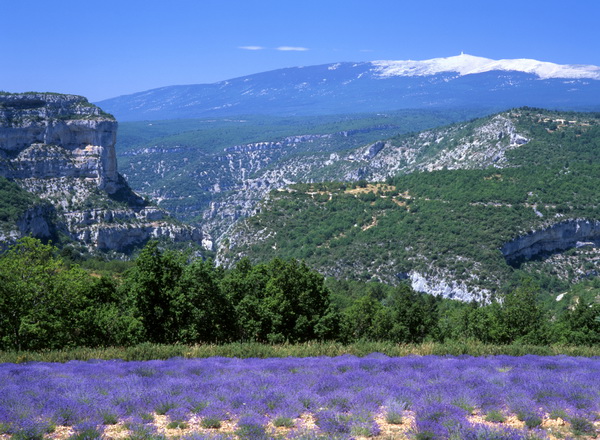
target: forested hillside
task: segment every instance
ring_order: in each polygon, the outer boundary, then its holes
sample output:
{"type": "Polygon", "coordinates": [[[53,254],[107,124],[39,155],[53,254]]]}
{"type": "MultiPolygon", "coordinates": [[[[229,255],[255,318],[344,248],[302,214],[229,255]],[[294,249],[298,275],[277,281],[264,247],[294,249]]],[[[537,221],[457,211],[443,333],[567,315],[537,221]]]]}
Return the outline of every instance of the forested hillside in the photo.
{"type": "Polygon", "coordinates": [[[379,113],[309,117],[248,116],[243,117],[133,122],[120,123],[117,143],[117,151],[120,169],[134,189],[152,199],[182,220],[194,222],[201,225],[205,239],[205,247],[212,249],[213,245],[237,219],[254,213],[261,199],[271,190],[296,182],[311,181],[315,170],[325,167],[340,154],[378,140],[417,130],[422,130],[468,119],[485,114],[481,109],[444,111],[426,110],[408,110],[379,113]]]}
{"type": "MultiPolygon", "coordinates": [[[[229,265],[245,254],[256,262],[275,256],[300,258],[324,274],[344,278],[381,281],[395,284],[408,277],[416,289],[466,299],[487,297],[501,291],[524,273],[536,278],[544,290],[558,292],[575,282],[597,275],[600,258],[597,231],[582,240],[587,246],[564,243],[558,231],[556,247],[515,260],[501,251],[504,245],[521,236],[554,227],[556,231],[573,221],[583,220],[594,226],[600,219],[600,161],[600,120],[597,114],[558,113],[531,109],[521,109],[507,114],[524,141],[518,144],[506,143],[501,161],[483,168],[469,159],[469,150],[461,157],[438,167],[434,159],[428,162],[434,171],[420,171],[388,177],[384,183],[369,182],[301,184],[271,193],[259,214],[242,222],[222,244],[218,260],[229,265]]],[[[424,144],[416,154],[427,158],[448,158],[446,152],[465,144],[476,145],[479,141],[472,137],[482,122],[476,121],[471,124],[462,124],[454,138],[446,138],[441,142],[424,144]]],[[[379,164],[391,163],[403,143],[420,136],[407,135],[390,141],[377,155],[388,155],[379,164]]],[[[376,157],[361,164],[365,176],[379,175],[376,157]]],[[[502,142],[501,133],[494,142],[502,142]]]]}

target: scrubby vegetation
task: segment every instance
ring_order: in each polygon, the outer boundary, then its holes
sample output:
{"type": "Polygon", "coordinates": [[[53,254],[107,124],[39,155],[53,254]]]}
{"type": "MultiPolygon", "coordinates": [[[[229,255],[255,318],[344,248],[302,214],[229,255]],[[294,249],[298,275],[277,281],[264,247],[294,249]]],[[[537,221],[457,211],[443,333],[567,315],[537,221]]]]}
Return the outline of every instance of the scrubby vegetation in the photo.
{"type": "MultiPolygon", "coordinates": [[[[280,117],[251,115],[231,118],[191,119],[159,121],[125,122],[120,124],[116,148],[120,168],[133,188],[138,192],[161,198],[161,206],[176,214],[180,219],[200,221],[202,211],[208,207],[211,200],[221,200],[214,190],[217,183],[223,196],[227,196],[228,190],[242,184],[238,175],[228,166],[222,166],[231,152],[226,149],[253,143],[270,143],[285,142],[286,137],[297,138],[308,135],[317,136],[311,140],[292,141],[283,148],[272,148],[264,162],[276,167],[284,160],[293,160],[308,154],[314,154],[324,161],[332,153],[346,150],[401,133],[429,128],[462,120],[481,115],[482,111],[447,111],[403,110],[380,114],[333,115],[314,117],[280,117]]],[[[245,164],[245,175],[256,172],[257,165],[245,164]]],[[[245,156],[241,155],[243,162],[249,161],[245,156]]]]}
{"type": "Polygon", "coordinates": [[[0,225],[13,226],[21,217],[26,210],[37,204],[42,203],[36,196],[20,188],[17,184],[2,177],[0,177],[0,225]]]}

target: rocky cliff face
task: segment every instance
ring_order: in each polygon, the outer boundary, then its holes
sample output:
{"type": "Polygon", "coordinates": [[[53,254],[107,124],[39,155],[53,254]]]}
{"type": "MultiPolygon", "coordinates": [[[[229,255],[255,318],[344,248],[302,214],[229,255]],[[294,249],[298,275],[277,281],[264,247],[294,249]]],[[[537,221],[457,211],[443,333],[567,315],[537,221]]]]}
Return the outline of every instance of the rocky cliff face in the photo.
{"type": "Polygon", "coordinates": [[[68,95],[42,94],[0,94],[0,174],[9,179],[72,177],[95,181],[99,189],[111,194],[119,190],[119,184],[115,148],[117,124],[113,117],[103,112],[97,107],[90,104],[83,97],[68,95]]]}
{"type": "Polygon", "coordinates": [[[528,234],[518,237],[503,245],[501,251],[507,261],[511,263],[521,260],[528,260],[539,255],[550,254],[563,251],[570,248],[586,246],[587,245],[596,246],[600,245],[600,221],[592,221],[584,219],[576,219],[555,224],[544,229],[533,231],[528,234]]]}
{"type": "Polygon", "coordinates": [[[512,113],[508,112],[484,120],[476,126],[472,123],[457,124],[447,127],[425,131],[399,139],[373,143],[336,158],[328,166],[328,174],[337,174],[341,180],[354,180],[365,179],[371,181],[382,181],[391,176],[418,171],[431,171],[444,169],[475,169],[493,166],[502,168],[507,165],[506,152],[526,144],[531,140],[517,131],[512,113]]]}
{"type": "Polygon", "coordinates": [[[55,210],[50,204],[42,204],[40,205],[35,205],[25,211],[20,217],[15,224],[9,225],[3,225],[0,228],[0,249],[4,249],[9,245],[13,243],[19,238],[25,236],[33,236],[42,239],[52,239],[56,234],[56,228],[54,223],[55,215],[55,210]]]}
{"type": "Polygon", "coordinates": [[[113,117],[79,96],[44,93],[0,94],[0,176],[13,180],[23,188],[50,202],[56,211],[51,216],[47,211],[48,207],[29,210],[22,216],[13,232],[4,238],[8,239],[29,234],[42,238],[52,237],[58,229],[91,250],[126,252],[152,238],[166,238],[176,241],[201,241],[201,232],[188,226],[176,225],[165,211],[146,206],[143,200],[132,191],[123,177],[118,174],[115,147],[117,124],[113,117]]]}

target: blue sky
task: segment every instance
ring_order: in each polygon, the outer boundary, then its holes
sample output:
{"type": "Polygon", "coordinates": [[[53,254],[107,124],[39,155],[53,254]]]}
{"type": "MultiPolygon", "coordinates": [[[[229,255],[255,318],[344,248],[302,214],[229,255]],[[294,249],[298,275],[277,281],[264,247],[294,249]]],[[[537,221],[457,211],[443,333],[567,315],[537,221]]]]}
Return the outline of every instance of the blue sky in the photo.
{"type": "Polygon", "coordinates": [[[456,55],[462,52],[494,59],[511,58],[530,58],[562,64],[600,64],[600,35],[597,22],[600,16],[600,0],[573,0],[569,2],[553,0],[335,0],[171,0],[167,1],[147,0],[0,0],[3,45],[0,54],[0,90],[19,92],[34,90],[81,94],[93,101],[169,85],[209,83],[278,68],[348,61],[423,59],[456,55]]]}

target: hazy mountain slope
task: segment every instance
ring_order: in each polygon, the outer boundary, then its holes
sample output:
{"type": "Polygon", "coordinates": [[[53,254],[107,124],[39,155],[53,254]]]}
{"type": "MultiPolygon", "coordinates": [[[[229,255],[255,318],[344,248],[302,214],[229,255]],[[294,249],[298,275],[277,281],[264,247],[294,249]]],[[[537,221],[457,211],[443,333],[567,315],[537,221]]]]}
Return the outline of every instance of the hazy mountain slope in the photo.
{"type": "Polygon", "coordinates": [[[406,110],[380,114],[367,114],[285,118],[267,117],[225,118],[121,123],[117,146],[120,168],[134,189],[150,197],[182,219],[201,222],[205,238],[205,245],[210,248],[228,227],[239,218],[254,213],[261,199],[271,190],[296,182],[311,181],[313,174],[336,158],[346,156],[345,152],[380,139],[411,131],[424,129],[474,117],[477,111],[447,112],[420,110],[406,110]]]}
{"type": "Polygon", "coordinates": [[[252,114],[277,115],[309,115],[385,111],[412,108],[447,108],[476,107],[496,110],[525,105],[549,108],[576,109],[583,110],[598,109],[600,98],[600,69],[596,66],[566,66],[532,60],[494,60],[466,55],[422,61],[385,61],[354,63],[342,63],[282,69],[210,84],[171,86],[100,101],[98,105],[115,115],[119,121],[209,117],[252,114]]]}
{"type": "Polygon", "coordinates": [[[319,170],[321,176],[330,180],[366,178],[376,181],[394,175],[400,176],[381,184],[306,184],[272,192],[259,214],[239,223],[220,244],[219,261],[229,265],[245,254],[257,260],[276,255],[301,258],[324,273],[339,277],[382,280],[391,284],[407,277],[418,290],[468,299],[491,293],[525,271],[538,277],[544,286],[552,290],[600,272],[600,194],[596,191],[600,184],[600,119],[598,114],[558,113],[532,109],[519,109],[494,116],[395,139],[359,149],[319,170]]]}

